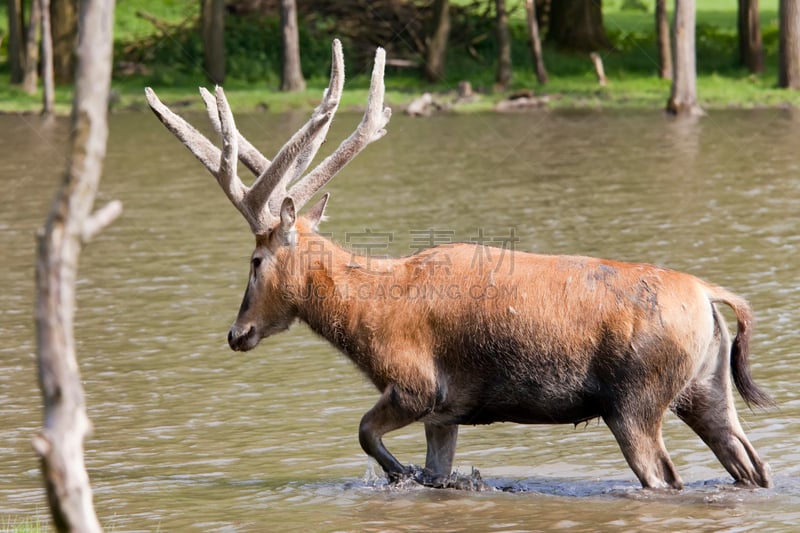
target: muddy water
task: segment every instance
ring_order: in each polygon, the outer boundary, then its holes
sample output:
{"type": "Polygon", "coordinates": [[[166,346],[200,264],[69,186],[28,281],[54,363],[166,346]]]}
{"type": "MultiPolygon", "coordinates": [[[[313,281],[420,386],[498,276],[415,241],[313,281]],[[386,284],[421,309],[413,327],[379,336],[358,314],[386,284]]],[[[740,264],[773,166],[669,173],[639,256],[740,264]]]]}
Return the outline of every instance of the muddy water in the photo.
{"type": "MultiPolygon", "coordinates": [[[[408,254],[434,241],[518,238],[517,248],[542,252],[587,254],[662,264],[709,278],[749,298],[758,314],[753,360],[755,378],[775,396],[780,408],[769,412],[739,410],[748,435],[775,472],[776,489],[755,491],[737,490],[712,454],[687,427],[668,414],[664,440],[688,487],[681,493],[642,492],[605,426],[595,422],[580,427],[500,425],[462,428],[455,464],[465,474],[475,467],[496,491],[476,493],[387,487],[358,446],[356,431],[361,414],[376,400],[376,393],[344,358],[300,325],[245,354],[229,352],[224,338],[243,291],[252,240],[246,226],[199,164],[147,113],[114,116],[100,202],[119,197],[125,204],[125,216],[85,250],[81,264],[77,323],[78,351],[95,435],[87,442],[87,460],[101,522],[114,531],[598,531],[694,531],[795,530],[800,520],[800,410],[796,323],[800,306],[800,117],[789,111],[716,112],[697,122],[675,122],[655,113],[596,113],[442,117],[419,121],[395,116],[388,137],[371,146],[328,187],[333,195],[324,229],[340,241],[363,246],[377,242],[372,253],[408,254]]],[[[40,424],[32,329],[33,232],[42,222],[63,166],[65,122],[46,130],[33,117],[0,117],[0,258],[0,421],[0,521],[46,515],[46,506],[29,440],[40,424]]],[[[305,117],[261,114],[239,117],[241,130],[271,155],[305,117]]],[[[388,436],[387,444],[404,462],[424,462],[423,427],[416,425],[388,436]]],[[[349,132],[359,117],[343,114],[333,126],[327,151],[349,132]]]]}

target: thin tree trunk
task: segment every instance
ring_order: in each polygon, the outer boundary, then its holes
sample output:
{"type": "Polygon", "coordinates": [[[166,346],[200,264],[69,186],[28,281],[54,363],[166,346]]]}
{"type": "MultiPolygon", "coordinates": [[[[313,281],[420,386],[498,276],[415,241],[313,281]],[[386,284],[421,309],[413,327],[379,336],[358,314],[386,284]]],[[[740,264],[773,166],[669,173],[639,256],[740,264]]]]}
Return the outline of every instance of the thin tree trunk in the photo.
{"type": "Polygon", "coordinates": [[[739,0],[738,15],[738,23],[739,57],[740,63],[753,73],[762,73],[764,70],[764,53],[760,25],[758,7],[758,0],[739,0]]]}
{"type": "Polygon", "coordinates": [[[505,90],[510,84],[512,77],[511,44],[508,15],[505,0],[495,0],[496,8],[498,52],[498,66],[496,76],[496,84],[499,90],[505,90]]]}
{"type": "Polygon", "coordinates": [[[667,80],[671,80],[673,71],[672,54],[670,39],[670,31],[668,14],[667,9],[667,0],[656,0],[655,18],[658,48],[659,64],[659,78],[667,80]]]}
{"type": "Polygon", "coordinates": [[[35,93],[37,87],[38,79],[39,49],[38,43],[41,24],[41,6],[39,0],[32,0],[30,18],[27,29],[26,40],[26,53],[23,86],[24,91],[29,94],[35,93]]]}
{"type": "Polygon", "coordinates": [[[223,85],[226,74],[224,32],[225,18],[225,0],[201,0],[201,18],[204,59],[204,70],[209,81],[217,85],[223,85]]]}
{"type": "Polygon", "coordinates": [[[693,115],[703,114],[697,103],[696,74],[695,25],[695,0],[675,0],[674,39],[674,64],[671,94],[667,104],[667,111],[673,114],[680,115],[688,114],[693,115]]]}
{"type": "Polygon", "coordinates": [[[50,0],[33,0],[40,2],[41,18],[42,27],[41,28],[42,41],[41,46],[42,51],[41,58],[42,66],[43,98],[43,109],[42,114],[46,116],[52,115],[54,108],[54,81],[53,58],[53,52],[50,22],[50,0]]]}
{"type": "Polygon", "coordinates": [[[8,27],[8,61],[10,72],[10,83],[17,84],[23,82],[24,72],[25,51],[23,38],[24,30],[22,0],[8,0],[7,5],[8,27]]]}
{"type": "Polygon", "coordinates": [[[547,73],[543,58],[541,43],[539,32],[539,26],[536,11],[536,4],[535,0],[525,0],[525,4],[527,16],[527,20],[529,33],[532,58],[535,67],[538,83],[542,85],[547,84],[547,73]]]}
{"type": "Polygon", "coordinates": [[[281,0],[281,18],[283,53],[283,62],[282,69],[281,90],[289,92],[296,91],[301,91],[305,89],[306,83],[302,73],[299,43],[299,33],[297,21],[297,10],[295,0],[281,0]]]}
{"type": "Polygon", "coordinates": [[[433,4],[434,18],[432,35],[428,42],[424,72],[425,79],[433,83],[439,81],[444,77],[445,61],[450,30],[450,11],[449,0],[435,0],[433,4]]]}
{"type": "Polygon", "coordinates": [[[800,89],[800,0],[780,0],[779,7],[779,52],[778,56],[779,70],[779,86],[783,88],[800,89]]]}
{"type": "Polygon", "coordinates": [[[93,205],[101,174],[107,139],[107,104],[110,85],[114,0],[84,0],[81,5],[78,53],[79,60],[72,117],[71,154],[62,185],[56,196],[46,222],[37,239],[36,280],[37,284],[36,321],[37,358],[44,408],[43,430],[33,439],[34,448],[40,456],[52,516],[57,531],[101,532],[92,501],[92,493],[84,463],[83,440],[91,431],[76,359],[73,327],[77,265],[82,246],[114,220],[122,210],[120,202],[112,202],[92,215],[93,205]]]}

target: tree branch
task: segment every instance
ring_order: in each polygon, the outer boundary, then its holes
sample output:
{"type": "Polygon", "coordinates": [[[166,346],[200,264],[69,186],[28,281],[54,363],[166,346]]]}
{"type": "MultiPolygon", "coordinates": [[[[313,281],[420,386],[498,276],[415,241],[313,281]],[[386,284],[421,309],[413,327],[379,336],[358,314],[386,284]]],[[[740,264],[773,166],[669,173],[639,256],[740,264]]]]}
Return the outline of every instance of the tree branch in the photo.
{"type": "Polygon", "coordinates": [[[83,244],[87,244],[104,229],[114,222],[121,214],[123,209],[122,203],[118,200],[112,200],[93,214],[84,222],[83,229],[81,236],[83,244]]]}

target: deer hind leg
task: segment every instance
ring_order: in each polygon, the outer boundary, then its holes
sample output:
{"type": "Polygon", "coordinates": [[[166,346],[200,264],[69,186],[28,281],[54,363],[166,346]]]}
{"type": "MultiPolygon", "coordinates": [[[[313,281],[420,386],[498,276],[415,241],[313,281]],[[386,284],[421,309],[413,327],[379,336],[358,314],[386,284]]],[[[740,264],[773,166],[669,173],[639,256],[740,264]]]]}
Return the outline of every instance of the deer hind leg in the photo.
{"type": "Polygon", "coordinates": [[[454,424],[442,425],[426,422],[425,427],[427,446],[426,462],[422,477],[422,484],[434,487],[444,487],[451,473],[456,447],[458,431],[458,425],[454,424]]]}
{"type": "MultiPolygon", "coordinates": [[[[744,433],[738,418],[728,375],[718,375],[705,379],[697,379],[691,383],[675,403],[672,408],[678,417],[691,427],[713,452],[738,485],[768,487],[772,486],[771,472],[767,463],[761,460],[744,433]]],[[[727,371],[727,359],[724,359],[725,371],[727,371]]]]}
{"type": "Polygon", "coordinates": [[[683,483],[666,450],[661,433],[661,413],[657,416],[644,418],[618,413],[603,417],[616,439],[627,462],[638,478],[644,488],[667,488],[682,489],[683,483]]]}
{"type": "Polygon", "coordinates": [[[359,441],[363,450],[370,456],[376,460],[386,473],[390,482],[395,482],[412,477],[415,473],[415,469],[403,465],[387,450],[382,441],[383,435],[391,431],[407,426],[425,415],[429,405],[420,395],[401,389],[390,384],[383,392],[377,403],[362,417],[359,428],[359,441]]]}
{"type": "Polygon", "coordinates": [[[731,392],[714,391],[704,384],[694,386],[691,390],[686,392],[681,400],[674,408],[675,413],[697,433],[704,442],[708,445],[738,485],[768,487],[772,485],[771,474],[768,464],[762,461],[744,433],[737,416],[731,392]]]}
{"type": "Polygon", "coordinates": [[[710,346],[707,352],[706,364],[673,404],[672,409],[678,417],[690,426],[711,449],[725,468],[739,485],[750,486],[771,487],[772,483],[770,468],[766,462],[762,461],[744,433],[738,418],[732,392],[729,360],[730,338],[722,317],[715,313],[715,319],[717,323],[717,336],[710,346]]]}

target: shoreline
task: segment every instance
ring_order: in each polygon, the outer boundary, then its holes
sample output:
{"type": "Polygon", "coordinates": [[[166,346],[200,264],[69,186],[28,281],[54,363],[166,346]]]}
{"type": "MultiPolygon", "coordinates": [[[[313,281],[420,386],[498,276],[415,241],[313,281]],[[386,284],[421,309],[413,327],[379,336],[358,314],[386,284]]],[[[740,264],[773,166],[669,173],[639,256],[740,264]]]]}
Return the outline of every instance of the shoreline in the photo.
{"type": "MultiPolygon", "coordinates": [[[[485,113],[497,115],[545,112],[584,111],[600,112],[609,111],[665,112],[666,95],[658,101],[652,94],[631,98],[604,95],[589,96],[563,93],[546,93],[532,96],[479,94],[474,101],[460,103],[453,94],[438,92],[425,92],[414,94],[387,90],[386,103],[394,112],[420,117],[460,114],[485,113]],[[428,94],[432,99],[426,101],[428,94]]],[[[236,113],[270,113],[311,112],[319,101],[308,95],[300,101],[288,102],[278,94],[267,92],[261,97],[234,90],[227,92],[236,113]]],[[[706,112],[737,110],[788,110],[800,107],[800,94],[787,94],[785,99],[767,98],[763,100],[725,101],[699,99],[699,106],[706,112]]],[[[185,112],[205,112],[200,96],[195,99],[189,90],[184,96],[176,96],[174,88],[155,90],[165,94],[163,100],[170,106],[185,112]]],[[[112,97],[109,108],[110,114],[149,111],[142,91],[141,98],[132,93],[112,97]]],[[[41,115],[41,102],[17,102],[4,99],[0,103],[0,115],[19,115],[28,116],[41,115]]],[[[366,91],[351,91],[352,98],[343,98],[341,111],[361,113],[365,106],[357,102],[360,96],[366,97],[366,91]]],[[[55,104],[54,113],[55,117],[67,117],[71,111],[71,98],[62,98],[55,104]]]]}

